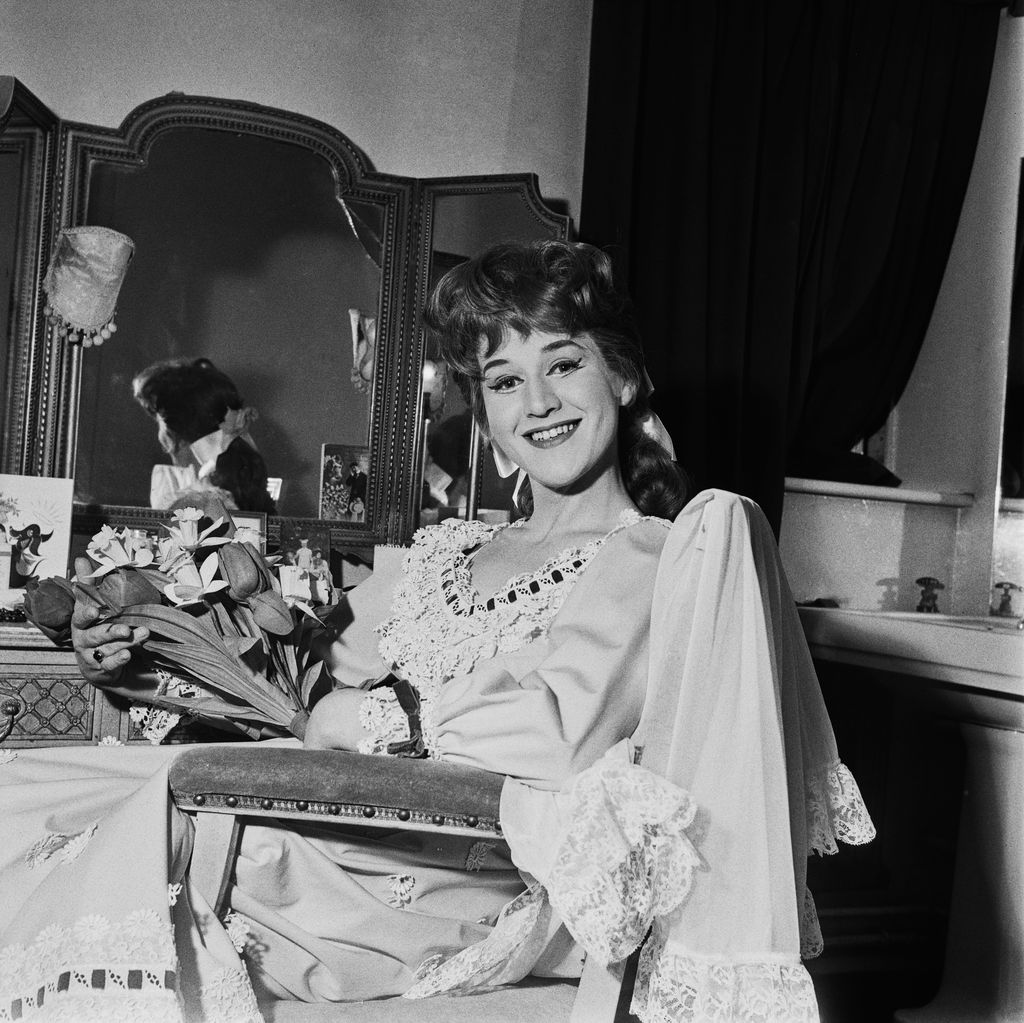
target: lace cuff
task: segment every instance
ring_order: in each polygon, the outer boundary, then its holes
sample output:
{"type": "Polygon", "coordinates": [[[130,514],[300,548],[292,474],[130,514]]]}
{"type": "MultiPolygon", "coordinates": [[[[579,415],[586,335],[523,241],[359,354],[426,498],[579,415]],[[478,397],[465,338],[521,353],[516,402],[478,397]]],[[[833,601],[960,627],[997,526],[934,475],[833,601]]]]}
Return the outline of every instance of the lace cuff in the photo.
{"type": "Polygon", "coordinates": [[[852,845],[865,844],[875,838],[875,829],[864,803],[856,780],[845,765],[838,761],[822,776],[811,780],[807,786],[807,818],[808,848],[819,854],[835,854],[838,850],[837,842],[852,845]]]}
{"type": "Polygon", "coordinates": [[[617,761],[603,761],[579,775],[571,790],[570,825],[547,885],[551,902],[572,934],[595,957],[605,963],[622,961],[641,944],[655,917],[667,915],[685,899],[692,887],[694,871],[701,861],[685,831],[692,823],[697,809],[688,794],[665,779],[641,767],[617,761]]]}
{"type": "Polygon", "coordinates": [[[357,745],[358,752],[369,754],[385,754],[419,758],[426,757],[420,715],[420,697],[410,683],[389,673],[375,684],[359,706],[359,724],[371,734],[357,745]]]}
{"type": "MultiPolygon", "coordinates": [[[[160,744],[185,715],[181,712],[142,702],[131,703],[129,710],[129,719],[147,740],[154,745],[160,744]]],[[[182,698],[189,698],[200,695],[201,691],[198,686],[174,675],[162,668],[157,667],[155,671],[159,681],[152,698],[167,696],[182,698]]]]}
{"type": "Polygon", "coordinates": [[[780,956],[746,961],[735,961],[714,957],[666,952],[663,937],[656,929],[640,955],[631,1011],[644,1023],[699,1023],[706,1020],[728,1020],[732,1023],[819,1023],[817,1003],[810,975],[799,961],[780,956]]]}
{"type": "Polygon", "coordinates": [[[388,745],[393,742],[401,742],[410,739],[409,720],[399,702],[393,688],[380,688],[372,691],[366,695],[360,704],[358,713],[360,725],[369,735],[358,743],[358,752],[375,755],[386,754],[388,745]]]}

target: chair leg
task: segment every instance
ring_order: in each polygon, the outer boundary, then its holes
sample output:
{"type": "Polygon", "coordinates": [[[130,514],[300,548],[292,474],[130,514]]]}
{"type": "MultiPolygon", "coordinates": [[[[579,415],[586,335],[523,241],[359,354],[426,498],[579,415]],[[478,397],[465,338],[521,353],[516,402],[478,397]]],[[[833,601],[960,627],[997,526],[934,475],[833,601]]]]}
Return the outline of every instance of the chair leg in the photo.
{"type": "Polygon", "coordinates": [[[198,812],[196,816],[194,841],[189,876],[217,915],[222,911],[232,871],[241,826],[234,814],[198,812]]]}
{"type": "Polygon", "coordinates": [[[569,1023],[613,1023],[615,1017],[625,970],[625,962],[618,963],[607,966],[600,965],[588,956],[584,964],[577,994],[574,1001],[569,1023]]]}

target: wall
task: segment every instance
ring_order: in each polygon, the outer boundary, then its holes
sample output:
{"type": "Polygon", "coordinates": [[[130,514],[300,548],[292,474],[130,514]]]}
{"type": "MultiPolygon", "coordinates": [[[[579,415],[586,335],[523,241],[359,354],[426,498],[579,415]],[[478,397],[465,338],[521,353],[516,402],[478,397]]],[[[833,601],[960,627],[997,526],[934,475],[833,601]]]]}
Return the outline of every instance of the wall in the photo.
{"type": "Polygon", "coordinates": [[[332,124],[360,146],[379,170],[416,177],[534,171],[546,198],[567,201],[570,213],[578,213],[582,176],[591,0],[189,0],[167,3],[156,0],[0,0],[0,73],[15,75],[63,118],[114,127],[137,104],[172,90],[252,101],[299,112],[332,124]]]}
{"type": "Polygon", "coordinates": [[[897,407],[897,433],[892,467],[909,487],[991,495],[998,475],[1004,380],[1009,336],[1014,243],[1021,160],[1024,155],[1024,19],[1002,16],[987,104],[969,185],[946,271],[923,347],[908,385],[897,407]]]}
{"type": "Polygon", "coordinates": [[[973,495],[973,504],[962,513],[958,537],[954,613],[977,613],[991,601],[991,559],[999,499],[1000,462],[1008,353],[1017,204],[1024,147],[1024,19],[1002,15],[988,99],[971,176],[956,235],[929,329],[907,388],[897,407],[894,470],[908,486],[945,491],[964,491],[973,495]]]}

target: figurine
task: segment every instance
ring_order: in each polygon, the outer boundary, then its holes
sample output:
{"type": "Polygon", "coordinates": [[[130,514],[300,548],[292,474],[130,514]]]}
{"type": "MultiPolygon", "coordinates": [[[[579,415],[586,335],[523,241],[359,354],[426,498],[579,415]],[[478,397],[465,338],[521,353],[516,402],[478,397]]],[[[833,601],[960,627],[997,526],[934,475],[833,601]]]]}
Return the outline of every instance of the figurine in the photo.
{"type": "Polygon", "coordinates": [[[1020,591],[1022,587],[1010,581],[1004,581],[994,584],[993,588],[1002,591],[999,601],[998,606],[991,609],[993,615],[1005,617],[1015,617],[1012,600],[1013,591],[1020,591]]]}
{"type": "Polygon", "coordinates": [[[930,577],[922,577],[915,580],[916,584],[922,588],[920,599],[916,611],[927,613],[938,613],[938,592],[945,588],[944,584],[936,578],[930,577]]]}

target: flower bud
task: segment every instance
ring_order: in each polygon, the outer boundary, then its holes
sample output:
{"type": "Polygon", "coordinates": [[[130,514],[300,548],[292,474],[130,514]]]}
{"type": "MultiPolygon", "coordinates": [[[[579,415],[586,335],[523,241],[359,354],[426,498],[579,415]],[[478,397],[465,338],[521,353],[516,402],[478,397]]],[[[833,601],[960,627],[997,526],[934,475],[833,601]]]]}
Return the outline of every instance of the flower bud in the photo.
{"type": "Polygon", "coordinates": [[[71,620],[75,603],[74,589],[68,581],[60,577],[43,579],[30,578],[26,584],[24,600],[25,613],[29,620],[55,643],[59,644],[69,642],[71,635],[71,620]]]}
{"type": "Polygon", "coordinates": [[[119,568],[104,576],[94,584],[104,603],[117,614],[125,607],[140,604],[158,604],[162,602],[161,592],[140,572],[119,568]]]}
{"type": "Polygon", "coordinates": [[[264,577],[258,552],[247,543],[232,542],[222,546],[219,550],[221,576],[229,583],[227,593],[230,598],[237,601],[248,601],[252,596],[269,588],[264,577]]]}
{"type": "Polygon", "coordinates": [[[270,634],[280,636],[288,635],[294,629],[294,622],[290,609],[281,596],[273,590],[269,590],[253,595],[249,600],[249,606],[252,611],[254,619],[259,627],[270,634]]]}

